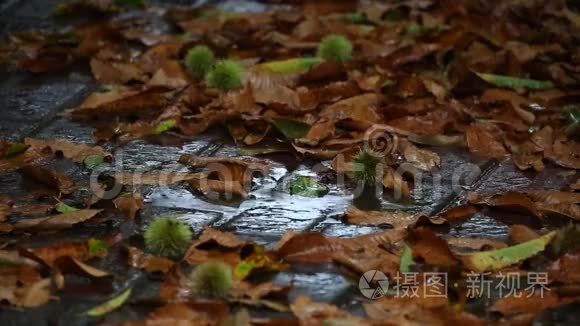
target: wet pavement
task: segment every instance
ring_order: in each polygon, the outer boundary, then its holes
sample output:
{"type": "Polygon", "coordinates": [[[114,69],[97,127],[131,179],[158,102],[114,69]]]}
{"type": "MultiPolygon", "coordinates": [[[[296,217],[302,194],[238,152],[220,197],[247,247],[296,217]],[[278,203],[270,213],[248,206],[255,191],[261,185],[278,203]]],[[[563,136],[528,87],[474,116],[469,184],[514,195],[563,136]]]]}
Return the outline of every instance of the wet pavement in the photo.
{"type": "MultiPolygon", "coordinates": [[[[288,165],[277,161],[271,175],[256,182],[249,199],[237,205],[224,205],[212,203],[182,187],[176,186],[149,187],[141,189],[148,205],[141,214],[140,222],[144,225],[155,215],[176,215],[198,232],[207,225],[234,232],[271,247],[285,231],[315,231],[331,236],[348,237],[382,231],[379,227],[345,225],[339,217],[352,202],[352,188],[330,185],[331,193],[321,198],[308,198],[289,195],[283,183],[297,175],[314,175],[311,164],[298,162],[288,165]]],[[[85,96],[97,87],[88,71],[81,69],[42,75],[36,75],[2,67],[0,86],[0,138],[14,140],[30,137],[46,139],[53,138],[64,138],[77,142],[92,143],[92,129],[72,122],[58,115],[64,110],[79,104],[85,96]]],[[[517,170],[510,161],[498,162],[473,156],[464,149],[434,148],[441,156],[441,169],[432,175],[426,175],[418,186],[412,203],[401,203],[385,200],[380,205],[385,209],[400,209],[431,214],[464,202],[469,191],[487,194],[527,188],[550,189],[562,189],[571,178],[560,169],[551,166],[541,174],[525,173],[517,170]]],[[[208,156],[236,156],[238,150],[227,136],[217,130],[192,140],[180,147],[160,146],[140,140],[128,143],[114,150],[115,160],[110,169],[126,171],[171,169],[180,168],[177,159],[184,153],[208,156]]],[[[273,281],[280,284],[294,284],[290,299],[301,293],[307,294],[315,300],[335,303],[356,313],[362,300],[354,281],[348,279],[332,265],[294,266],[290,270],[274,275],[273,281]]],[[[0,325],[92,324],[96,321],[82,318],[77,314],[98,303],[109,295],[89,297],[66,295],[44,306],[26,311],[4,307],[0,308],[0,325]]],[[[59,1],[53,0],[0,0],[0,34],[35,27],[55,27],[48,15],[59,1]]],[[[148,309],[136,303],[139,299],[154,296],[158,284],[142,273],[114,263],[114,256],[101,263],[115,274],[115,288],[133,287],[136,291],[131,303],[108,315],[105,321],[110,322],[142,318],[148,309]]],[[[500,239],[507,239],[508,226],[491,216],[480,213],[463,224],[449,229],[447,235],[500,239]]],[[[23,187],[14,187],[22,182],[18,173],[0,174],[0,193],[10,193],[12,198],[27,200],[23,187]]],[[[111,231],[103,228],[91,230],[88,235],[77,229],[68,235],[72,239],[82,239],[111,231]]],[[[74,164],[63,164],[59,169],[86,183],[86,178],[74,164]]],[[[260,10],[260,4],[251,3],[245,9],[260,10]]],[[[230,1],[224,4],[230,10],[238,8],[230,1]]],[[[560,318],[546,311],[544,318],[560,318]]],[[[35,245],[33,240],[24,239],[23,244],[35,245]]]]}

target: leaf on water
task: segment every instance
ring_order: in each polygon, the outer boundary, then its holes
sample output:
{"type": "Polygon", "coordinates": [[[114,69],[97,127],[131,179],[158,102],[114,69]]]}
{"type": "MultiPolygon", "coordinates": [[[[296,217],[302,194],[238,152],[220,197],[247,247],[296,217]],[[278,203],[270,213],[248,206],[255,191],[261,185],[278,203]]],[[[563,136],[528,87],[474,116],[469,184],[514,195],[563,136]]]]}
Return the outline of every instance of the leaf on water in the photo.
{"type": "Polygon", "coordinates": [[[549,81],[543,81],[531,79],[512,77],[508,76],[485,73],[474,72],[476,75],[487,82],[499,87],[509,88],[513,88],[515,89],[519,88],[536,89],[536,90],[554,88],[555,86],[553,82],[549,81]]]}
{"type": "Polygon", "coordinates": [[[87,168],[92,170],[104,162],[104,157],[100,155],[88,155],[83,161],[83,163],[87,168]]]}
{"type": "Polygon", "coordinates": [[[278,119],[273,119],[273,124],[286,138],[290,139],[303,138],[309,132],[311,125],[295,120],[283,118],[278,119]]]}
{"type": "Polygon", "coordinates": [[[305,58],[294,58],[283,60],[277,61],[273,61],[260,64],[259,67],[270,72],[277,73],[286,74],[301,73],[307,70],[313,66],[321,63],[324,61],[320,58],[314,57],[307,57],[305,58]]]}
{"type": "Polygon", "coordinates": [[[405,244],[403,248],[402,254],[400,260],[400,270],[399,268],[400,273],[408,273],[410,272],[410,268],[413,263],[413,253],[411,248],[406,244],[405,244]]]}
{"type": "Polygon", "coordinates": [[[535,255],[544,250],[556,235],[556,231],[551,232],[538,238],[520,244],[505,248],[494,250],[481,252],[465,255],[462,258],[464,264],[474,272],[481,272],[498,270],[518,263],[535,255]]]}
{"type": "Polygon", "coordinates": [[[306,176],[299,176],[290,183],[289,188],[291,195],[299,195],[309,197],[322,197],[329,193],[329,189],[327,186],[317,183],[313,178],[306,176]]]}
{"type": "Polygon", "coordinates": [[[129,288],[119,295],[100,305],[88,310],[85,314],[92,317],[96,317],[101,316],[110,312],[118,308],[124,304],[129,298],[133,289],[129,288]]]}

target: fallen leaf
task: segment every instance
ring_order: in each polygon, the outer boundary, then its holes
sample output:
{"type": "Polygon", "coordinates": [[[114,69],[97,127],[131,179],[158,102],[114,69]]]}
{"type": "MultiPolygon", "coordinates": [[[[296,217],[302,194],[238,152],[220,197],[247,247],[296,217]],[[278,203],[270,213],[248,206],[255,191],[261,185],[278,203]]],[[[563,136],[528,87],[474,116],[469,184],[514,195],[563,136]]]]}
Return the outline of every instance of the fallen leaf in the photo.
{"type": "Polygon", "coordinates": [[[509,236],[512,241],[517,244],[526,242],[540,237],[540,235],[531,229],[524,225],[517,224],[509,226],[509,236]]]}
{"type": "Polygon", "coordinates": [[[144,204],[144,199],[140,193],[126,193],[128,194],[123,194],[116,198],[113,202],[116,208],[125,213],[132,219],[136,219],[135,218],[138,212],[143,208],[144,204]]]}
{"type": "Polygon", "coordinates": [[[503,145],[492,133],[485,125],[476,123],[470,125],[466,132],[466,135],[468,147],[471,152],[477,155],[499,159],[503,159],[508,155],[507,151],[503,145]]]}
{"type": "Polygon", "coordinates": [[[6,268],[0,268],[0,300],[6,300],[10,303],[16,306],[28,308],[38,307],[48,302],[51,298],[50,289],[51,282],[50,278],[41,278],[40,274],[35,270],[29,267],[14,267],[6,268]]]}
{"type": "Polygon", "coordinates": [[[549,244],[556,234],[556,232],[554,231],[538,238],[506,248],[480,252],[464,255],[461,258],[465,266],[474,272],[481,272],[497,270],[516,264],[541,252],[549,244]]]}
{"type": "Polygon", "coordinates": [[[0,222],[2,222],[6,221],[8,217],[9,217],[12,211],[12,202],[9,198],[4,196],[0,196],[0,222]]]}
{"type": "Polygon", "coordinates": [[[145,253],[141,250],[135,247],[128,247],[128,262],[129,266],[142,269],[150,273],[158,272],[165,273],[172,269],[176,262],[164,257],[155,256],[145,253]]]}
{"type": "Polygon", "coordinates": [[[15,229],[35,230],[52,229],[60,229],[72,227],[74,225],[83,222],[92,218],[103,211],[99,209],[84,209],[75,211],[40,218],[26,219],[21,219],[14,225],[15,229]]]}
{"type": "Polygon", "coordinates": [[[364,211],[359,209],[354,206],[350,206],[346,211],[344,217],[345,221],[352,224],[371,225],[388,225],[396,229],[403,229],[417,222],[419,215],[410,213],[403,211],[364,211]]]}
{"type": "Polygon", "coordinates": [[[132,288],[128,288],[128,289],[122,292],[122,293],[106,302],[89,310],[84,314],[92,317],[96,317],[104,315],[118,308],[124,304],[129,298],[132,292],[132,288]]]}
{"type": "Polygon", "coordinates": [[[326,323],[352,325],[371,325],[371,324],[358,317],[354,316],[343,310],[342,310],[335,306],[325,303],[313,302],[309,297],[302,295],[295,299],[295,300],[290,306],[292,311],[299,321],[301,325],[322,325],[326,323]]]}
{"type": "Polygon", "coordinates": [[[475,72],[475,74],[485,81],[495,85],[499,87],[511,88],[518,89],[516,88],[539,89],[545,89],[554,88],[554,84],[550,81],[544,81],[522,78],[492,74],[475,72]]]}
{"type": "Polygon", "coordinates": [[[410,244],[414,257],[420,257],[428,264],[446,266],[450,267],[458,265],[459,261],[457,258],[449,248],[448,244],[445,240],[438,236],[432,231],[424,227],[420,227],[411,231],[412,244],[410,244]]]}
{"type": "Polygon", "coordinates": [[[36,166],[24,166],[21,170],[24,175],[52,189],[57,190],[61,193],[67,195],[73,193],[75,189],[75,185],[71,178],[61,173],[36,166]]]}

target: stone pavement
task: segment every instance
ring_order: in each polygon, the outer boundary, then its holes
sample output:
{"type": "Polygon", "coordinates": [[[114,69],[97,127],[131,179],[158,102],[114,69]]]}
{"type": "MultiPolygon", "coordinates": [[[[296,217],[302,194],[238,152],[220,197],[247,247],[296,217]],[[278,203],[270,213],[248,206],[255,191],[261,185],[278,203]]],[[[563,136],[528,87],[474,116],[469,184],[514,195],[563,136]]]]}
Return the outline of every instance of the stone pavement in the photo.
{"type": "MultiPolygon", "coordinates": [[[[311,165],[307,161],[290,164],[277,164],[273,174],[256,184],[251,198],[234,207],[209,203],[184,188],[177,186],[142,189],[148,205],[141,215],[145,223],[154,215],[170,213],[179,215],[198,232],[205,224],[233,232],[267,245],[274,244],[285,231],[315,231],[331,236],[353,236],[380,231],[378,227],[344,225],[339,217],[353,201],[349,189],[331,185],[331,192],[323,198],[310,198],[291,196],[283,186],[283,181],[296,175],[312,174],[311,165]]],[[[77,142],[92,143],[91,129],[72,122],[57,114],[63,110],[79,104],[85,96],[97,88],[86,67],[78,67],[69,71],[52,74],[35,75],[4,67],[0,84],[0,138],[15,140],[25,137],[46,138],[64,138],[77,142]]],[[[561,170],[552,167],[540,174],[526,173],[517,170],[510,161],[500,162],[476,157],[461,149],[436,149],[442,158],[441,169],[420,184],[421,192],[412,203],[407,205],[386,201],[381,204],[384,209],[403,209],[433,214],[464,201],[468,190],[484,194],[528,188],[547,189],[562,189],[569,178],[560,174],[561,170]],[[452,177],[454,173],[462,177],[461,187],[452,190],[452,177]],[[470,175],[473,169],[481,173],[470,175]]],[[[165,147],[138,140],[114,149],[117,162],[121,162],[124,170],[155,170],[176,167],[179,155],[183,153],[210,156],[237,156],[237,150],[229,138],[218,132],[195,138],[183,147],[165,147]]],[[[316,300],[330,302],[355,312],[360,312],[360,295],[355,283],[345,278],[334,266],[296,266],[275,276],[274,281],[283,284],[294,282],[295,287],[291,294],[291,300],[300,293],[308,294],[316,300]]],[[[0,325],[86,324],[90,322],[75,315],[103,299],[71,296],[36,309],[30,315],[6,308],[0,311],[0,325]]],[[[59,1],[53,0],[0,0],[0,34],[36,27],[56,27],[48,16],[59,1]]],[[[506,239],[508,227],[490,216],[479,214],[462,225],[448,229],[448,235],[506,239]]],[[[136,291],[135,298],[152,296],[159,284],[134,270],[127,274],[125,266],[108,266],[118,271],[123,278],[116,283],[118,287],[132,285],[136,291]]],[[[0,174],[0,193],[10,194],[14,198],[25,195],[19,186],[21,180],[18,173],[0,174]]],[[[107,321],[138,318],[144,314],[143,306],[129,305],[107,316],[107,321]]],[[[66,164],[58,167],[80,179],[83,177],[75,166],[66,164]]],[[[70,234],[70,238],[86,238],[94,234],[70,234]]],[[[231,6],[236,1],[230,1],[225,4],[231,6]]],[[[108,230],[93,230],[98,233],[108,230]]],[[[252,8],[260,8],[254,3],[252,8]]]]}

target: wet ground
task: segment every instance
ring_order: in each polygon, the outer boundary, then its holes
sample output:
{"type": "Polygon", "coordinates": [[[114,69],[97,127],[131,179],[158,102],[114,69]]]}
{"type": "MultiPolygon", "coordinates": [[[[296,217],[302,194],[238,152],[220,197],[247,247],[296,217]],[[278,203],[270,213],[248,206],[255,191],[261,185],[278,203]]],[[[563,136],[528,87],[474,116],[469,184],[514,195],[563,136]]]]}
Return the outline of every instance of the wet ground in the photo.
{"type": "MultiPolygon", "coordinates": [[[[353,236],[380,231],[378,227],[344,225],[339,217],[352,202],[352,188],[330,184],[331,192],[323,198],[310,198],[290,196],[283,183],[297,175],[313,175],[324,176],[324,172],[313,174],[311,163],[297,161],[290,157],[271,156],[277,164],[272,174],[256,183],[249,199],[237,205],[223,205],[208,202],[179,186],[142,188],[148,206],[141,214],[141,221],[146,223],[153,216],[160,214],[176,214],[198,231],[206,224],[230,231],[267,245],[275,243],[285,231],[316,231],[331,236],[353,236]]],[[[0,138],[15,140],[25,137],[44,138],[65,138],[77,142],[92,143],[90,128],[69,121],[57,113],[79,104],[85,96],[97,87],[85,67],[50,75],[36,75],[11,69],[0,71],[0,138]]],[[[540,174],[520,172],[510,161],[499,162],[473,156],[465,150],[435,148],[442,158],[441,169],[418,183],[413,203],[399,203],[386,199],[379,204],[385,209],[401,209],[433,214],[464,201],[468,191],[487,194],[520,189],[563,189],[571,177],[558,168],[550,167],[540,174]]],[[[140,140],[131,142],[115,150],[116,162],[110,166],[110,170],[158,170],[178,167],[177,160],[180,154],[185,153],[208,156],[235,156],[239,151],[220,130],[215,130],[206,135],[198,137],[181,147],[160,146],[140,140]]],[[[289,300],[301,293],[307,294],[315,300],[331,302],[356,313],[361,311],[359,303],[362,299],[354,281],[348,279],[335,267],[323,265],[319,266],[296,266],[275,276],[274,281],[281,284],[295,283],[289,300]]],[[[0,325],[16,325],[91,324],[97,321],[80,318],[77,314],[105,299],[112,293],[106,290],[103,296],[62,295],[60,301],[55,301],[36,309],[23,311],[5,307],[0,308],[0,325]]],[[[158,283],[137,270],[129,270],[112,255],[101,266],[115,274],[114,289],[131,286],[136,290],[130,304],[108,315],[105,321],[111,322],[141,318],[147,311],[147,305],[138,301],[154,296],[158,283]]],[[[39,27],[58,27],[49,17],[58,0],[5,0],[0,2],[0,33],[39,27]]],[[[463,224],[444,231],[450,236],[507,239],[508,225],[501,222],[495,217],[480,213],[463,224]]],[[[0,174],[0,193],[6,193],[17,199],[26,197],[25,190],[19,186],[21,182],[19,173],[0,174]]],[[[83,239],[100,234],[105,235],[110,229],[94,229],[87,230],[76,229],[67,234],[71,239],[83,239]]],[[[239,9],[260,10],[261,4],[230,1],[223,4],[228,10],[239,9]]],[[[57,166],[79,180],[87,179],[74,164],[57,166]]],[[[556,321],[563,317],[548,311],[542,315],[542,319],[556,321]]],[[[22,239],[22,245],[35,245],[33,240],[22,239]]],[[[172,1],[183,4],[188,1],[172,1]]],[[[56,240],[48,236],[45,240],[56,240]]]]}

